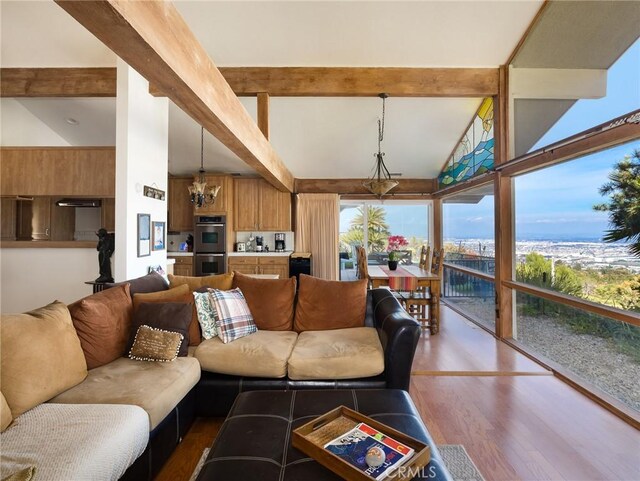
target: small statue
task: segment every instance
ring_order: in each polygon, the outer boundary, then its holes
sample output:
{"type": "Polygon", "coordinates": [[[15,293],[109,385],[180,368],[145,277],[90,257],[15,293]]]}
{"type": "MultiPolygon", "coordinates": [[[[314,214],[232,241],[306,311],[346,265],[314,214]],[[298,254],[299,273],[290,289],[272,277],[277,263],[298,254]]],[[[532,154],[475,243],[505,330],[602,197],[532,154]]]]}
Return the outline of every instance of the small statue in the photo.
{"type": "Polygon", "coordinates": [[[115,241],[113,233],[108,233],[106,229],[100,228],[96,234],[99,239],[97,246],[99,265],[99,271],[100,275],[94,282],[113,282],[114,280],[112,276],[111,265],[111,257],[115,249],[115,241]]]}

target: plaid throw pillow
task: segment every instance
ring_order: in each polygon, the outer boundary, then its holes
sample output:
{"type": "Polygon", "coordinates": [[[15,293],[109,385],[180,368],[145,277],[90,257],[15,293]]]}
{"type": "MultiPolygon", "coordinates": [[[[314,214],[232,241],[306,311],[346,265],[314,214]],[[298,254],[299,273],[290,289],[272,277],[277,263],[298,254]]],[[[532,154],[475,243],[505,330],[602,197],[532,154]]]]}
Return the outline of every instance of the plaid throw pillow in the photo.
{"type": "Polygon", "coordinates": [[[223,343],[227,343],[258,331],[246,301],[240,289],[236,288],[231,290],[225,291],[214,289],[209,289],[209,293],[211,304],[214,308],[217,332],[223,343]]]}

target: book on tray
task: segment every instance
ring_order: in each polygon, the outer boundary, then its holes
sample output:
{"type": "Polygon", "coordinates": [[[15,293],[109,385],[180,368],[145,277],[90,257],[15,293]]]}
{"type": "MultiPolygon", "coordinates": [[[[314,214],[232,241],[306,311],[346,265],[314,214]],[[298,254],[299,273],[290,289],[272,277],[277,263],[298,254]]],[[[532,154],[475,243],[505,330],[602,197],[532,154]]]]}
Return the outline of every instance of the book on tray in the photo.
{"type": "Polygon", "coordinates": [[[339,457],[373,479],[382,480],[410,459],[415,450],[403,444],[364,423],[359,423],[356,427],[331,441],[324,446],[328,451],[339,457]]]}

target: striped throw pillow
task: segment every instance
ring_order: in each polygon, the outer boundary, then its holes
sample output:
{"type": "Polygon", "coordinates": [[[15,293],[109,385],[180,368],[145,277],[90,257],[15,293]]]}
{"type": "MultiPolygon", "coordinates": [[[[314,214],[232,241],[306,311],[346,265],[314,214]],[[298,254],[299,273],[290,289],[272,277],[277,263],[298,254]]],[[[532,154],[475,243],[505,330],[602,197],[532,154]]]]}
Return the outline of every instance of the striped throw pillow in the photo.
{"type": "Polygon", "coordinates": [[[211,304],[214,308],[217,332],[223,343],[227,343],[258,331],[244,296],[239,288],[226,291],[215,289],[208,289],[211,304]]]}

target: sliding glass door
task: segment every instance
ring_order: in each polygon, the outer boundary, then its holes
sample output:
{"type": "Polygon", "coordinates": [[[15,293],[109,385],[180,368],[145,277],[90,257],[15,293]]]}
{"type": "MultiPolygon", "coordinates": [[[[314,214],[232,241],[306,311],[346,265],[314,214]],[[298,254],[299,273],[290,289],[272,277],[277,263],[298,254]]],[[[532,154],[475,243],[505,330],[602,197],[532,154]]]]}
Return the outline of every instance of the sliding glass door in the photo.
{"type": "Polygon", "coordinates": [[[360,245],[366,247],[369,265],[381,265],[386,263],[388,259],[389,238],[395,236],[400,245],[401,262],[406,264],[417,263],[421,245],[429,243],[430,231],[429,227],[431,202],[388,201],[342,201],[340,217],[340,280],[352,280],[356,278],[356,265],[355,248],[360,245]]]}

